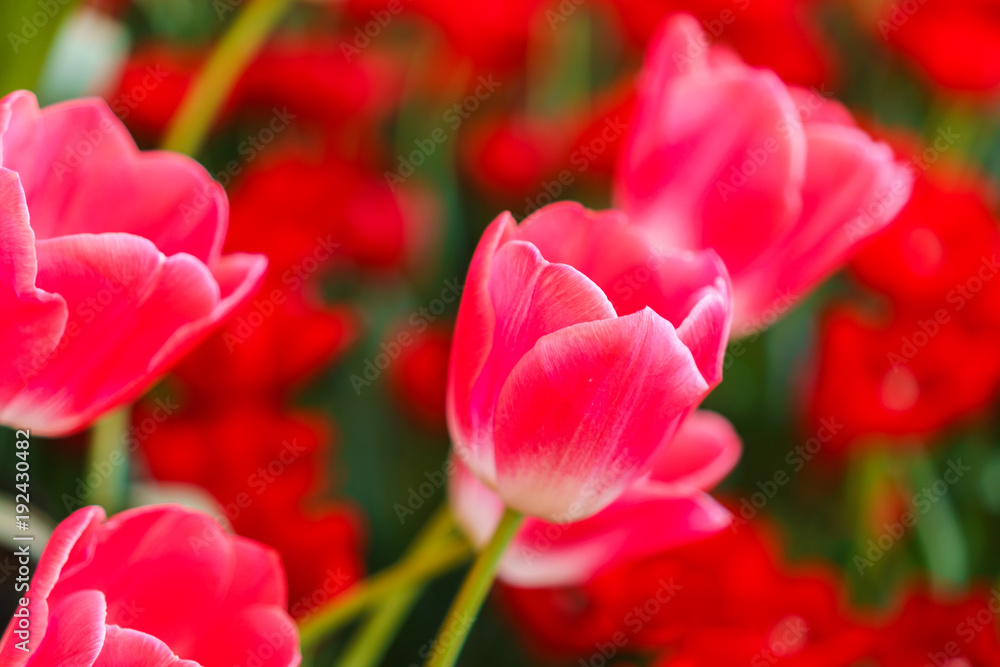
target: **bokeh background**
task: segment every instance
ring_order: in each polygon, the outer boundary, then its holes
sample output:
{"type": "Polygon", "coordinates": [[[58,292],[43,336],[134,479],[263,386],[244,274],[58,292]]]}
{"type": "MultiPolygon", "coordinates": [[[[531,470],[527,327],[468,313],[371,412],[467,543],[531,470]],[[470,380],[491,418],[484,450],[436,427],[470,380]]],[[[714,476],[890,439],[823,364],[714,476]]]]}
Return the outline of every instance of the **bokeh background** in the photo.
{"type": "MultiPolygon", "coordinates": [[[[503,209],[520,219],[551,200],[573,199],[599,209],[610,205],[610,177],[626,129],[645,42],[669,12],[692,11],[716,42],[810,90],[818,109],[835,96],[875,135],[890,142],[918,175],[914,199],[894,225],[863,248],[857,260],[764,332],[731,345],[723,383],[705,405],[731,419],[744,441],[744,457],[718,492],[738,517],[735,530],[764,535],[782,569],[819,571],[860,615],[895,615],[906,592],[918,587],[944,602],[998,586],[1000,577],[1000,450],[995,407],[1000,375],[1000,282],[992,283],[999,240],[993,188],[1000,173],[1000,4],[983,0],[674,0],[520,0],[455,3],[442,0],[330,0],[292,3],[278,31],[248,66],[197,157],[228,190],[232,214],[226,251],[265,252],[272,262],[262,293],[134,408],[132,461],[122,467],[88,454],[87,436],[32,443],[32,504],[53,522],[94,501],[115,507],[170,499],[195,504],[223,518],[234,530],[278,548],[289,573],[292,614],[301,617],[363,576],[393,563],[446,495],[442,470],[449,449],[443,403],[451,331],[469,259],[481,231],[503,209]],[[870,548],[903,513],[917,509],[921,519],[873,559],[870,548]],[[961,477],[938,495],[933,486],[952,465],[963,465],[961,477]]],[[[156,148],[212,45],[251,0],[5,0],[0,9],[0,93],[26,86],[48,103],[85,95],[104,97],[143,148],[156,148]]],[[[593,645],[592,625],[559,625],[552,609],[585,616],[593,591],[527,597],[501,589],[475,629],[461,665],[552,665],[543,654],[560,653],[564,665],[594,653],[533,635],[531,625],[593,645]]],[[[458,583],[457,573],[433,584],[391,648],[385,665],[419,664],[458,583]]],[[[609,586],[643,601],[656,588],[645,578],[624,573],[609,586]]],[[[15,609],[10,550],[5,547],[0,590],[4,615],[15,609]]],[[[0,461],[13,470],[13,434],[5,429],[0,461]]],[[[13,474],[3,473],[0,485],[11,496],[13,474]]],[[[617,659],[641,665],[645,650],[617,659]]]]}

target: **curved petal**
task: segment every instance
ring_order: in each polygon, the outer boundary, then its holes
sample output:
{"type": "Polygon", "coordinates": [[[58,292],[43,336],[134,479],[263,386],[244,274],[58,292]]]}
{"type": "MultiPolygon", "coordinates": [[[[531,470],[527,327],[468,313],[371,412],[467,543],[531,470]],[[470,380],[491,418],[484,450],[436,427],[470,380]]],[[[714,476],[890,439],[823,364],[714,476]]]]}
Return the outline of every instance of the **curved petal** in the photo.
{"type": "Polygon", "coordinates": [[[528,218],[516,231],[515,238],[531,242],[546,260],[570,265],[584,274],[605,293],[619,316],[635,313],[648,306],[665,319],[679,327],[678,333],[693,350],[702,372],[713,386],[721,379],[722,356],[728,336],[731,305],[728,273],[720,258],[713,251],[689,252],[657,247],[654,236],[633,225],[618,211],[591,211],[574,202],[562,202],[549,206],[528,218]],[[716,305],[703,304],[707,300],[716,305]]]}
{"type": "Polygon", "coordinates": [[[7,405],[56,348],[63,335],[68,317],[67,304],[61,296],[36,288],[37,261],[34,234],[30,226],[28,212],[17,174],[0,167],[0,310],[4,315],[4,322],[0,329],[0,347],[4,352],[0,366],[0,421],[22,427],[14,414],[8,414],[7,405]]]}
{"type": "Polygon", "coordinates": [[[267,262],[260,256],[230,255],[219,261],[219,282],[199,260],[184,254],[165,257],[147,239],[125,234],[79,235],[38,241],[39,284],[65,298],[72,315],[60,344],[48,358],[35,361],[30,379],[7,407],[6,419],[29,424],[42,434],[66,434],[84,427],[108,409],[134,399],[163,372],[260,284],[267,262]]]}
{"type": "Polygon", "coordinates": [[[0,131],[0,165],[19,173],[31,216],[31,223],[38,240],[85,233],[123,232],[141,236],[153,242],[166,256],[185,252],[211,267],[219,258],[228,223],[228,201],[221,186],[193,159],[178,154],[153,151],[140,152],[125,127],[102,99],[74,100],[39,109],[35,96],[22,90],[0,100],[1,112],[8,116],[7,128],[0,131]]]}
{"type": "Polygon", "coordinates": [[[219,288],[219,299],[210,312],[198,319],[178,328],[150,361],[150,374],[157,376],[167,370],[180,360],[187,352],[196,346],[238,307],[253,296],[258,290],[263,282],[268,266],[268,259],[263,255],[234,253],[222,256],[213,271],[213,277],[219,288]]]}
{"type": "MultiPolygon", "coordinates": [[[[547,262],[534,245],[523,241],[509,241],[500,247],[494,256],[489,285],[489,292],[495,315],[495,326],[492,349],[472,392],[473,425],[486,432],[492,430],[494,414],[499,394],[512,369],[541,337],[574,324],[614,318],[614,308],[601,290],[585,276],[571,266],[547,262]]],[[[471,456],[468,464],[487,480],[495,480],[495,471],[489,459],[481,462],[471,456]]],[[[466,450],[456,442],[456,453],[461,457],[467,456],[466,450]]]]}
{"type": "Polygon", "coordinates": [[[514,368],[500,393],[496,416],[495,445],[498,491],[508,506],[531,515],[564,521],[586,518],[607,505],[647,469],[652,456],[710,389],[700,373],[690,352],[678,338],[673,326],[649,308],[629,316],[574,325],[541,338],[514,368]]]}
{"type": "Polygon", "coordinates": [[[689,496],[678,496],[661,492],[650,486],[638,484],[601,512],[583,521],[569,524],[550,524],[537,519],[528,519],[501,563],[499,575],[505,582],[522,587],[558,587],[584,583],[602,571],[651,556],[716,534],[730,525],[732,517],[727,510],[706,494],[700,493],[689,496]]]}
{"type": "Polygon", "coordinates": [[[499,246],[517,227],[510,213],[503,213],[494,220],[484,232],[474,253],[465,282],[457,319],[449,366],[446,402],[450,435],[456,447],[462,448],[466,460],[481,469],[490,469],[492,465],[492,441],[481,434],[475,422],[474,409],[471,398],[474,385],[482,371],[493,345],[496,316],[489,293],[489,284],[494,256],[499,246]]]}
{"type": "Polygon", "coordinates": [[[188,255],[163,256],[149,240],[126,234],[78,235],[38,241],[38,285],[63,296],[72,314],[64,336],[54,354],[39,366],[35,375],[7,409],[44,434],[62,434],[87,425],[89,421],[118,402],[120,396],[138,383],[149,384],[148,368],[151,359],[180,326],[210,315],[219,300],[219,287],[203,263],[188,255]]]}
{"type": "Polygon", "coordinates": [[[207,632],[216,622],[235,570],[230,537],[211,517],[176,505],[138,508],[117,514],[105,523],[90,544],[88,557],[82,557],[75,568],[65,571],[52,595],[64,596],[79,590],[95,589],[104,592],[108,602],[108,623],[147,633],[165,642],[175,654],[187,656],[202,632],[207,632]],[[191,600],[197,598],[198,604],[192,605],[191,600]]]}
{"type": "MultiPolygon", "coordinates": [[[[707,495],[696,491],[676,496],[668,486],[641,480],[610,505],[592,517],[574,523],[551,523],[529,517],[502,558],[498,576],[507,583],[521,587],[557,587],[584,583],[601,571],[623,565],[714,534],[729,526],[731,515],[707,495]]],[[[504,510],[503,501],[456,460],[456,469],[450,483],[450,503],[457,520],[474,544],[483,545],[490,539],[504,510]]]]}
{"type": "MultiPolygon", "coordinates": [[[[45,637],[50,615],[49,596],[82,536],[98,528],[105,516],[102,508],[94,506],[80,509],[59,524],[53,532],[40,559],[30,582],[29,610],[31,621],[31,630],[34,637],[45,637]]],[[[7,630],[0,648],[0,662],[15,667],[25,664],[28,656],[22,651],[15,649],[10,638],[12,626],[7,630]]]]}
{"type": "Polygon", "coordinates": [[[222,618],[213,631],[204,635],[201,643],[190,651],[190,656],[205,665],[256,665],[260,667],[297,667],[301,662],[298,629],[285,609],[270,605],[257,605],[242,609],[238,613],[222,618]],[[219,642],[218,637],[225,637],[227,641],[219,642]]]}
{"type": "Polygon", "coordinates": [[[737,330],[744,334],[763,327],[764,314],[771,309],[785,309],[848,259],[860,242],[880,230],[894,218],[909,199],[912,187],[912,173],[903,165],[895,162],[890,148],[886,144],[874,142],[860,129],[820,122],[806,127],[809,143],[807,178],[803,188],[804,207],[802,216],[793,235],[770,254],[762,256],[757,266],[736,284],[737,330]]]}
{"type": "Polygon", "coordinates": [[[99,591],[88,590],[78,592],[63,599],[53,606],[50,621],[43,636],[32,626],[32,641],[38,641],[37,648],[32,652],[29,664],[43,666],[91,667],[100,653],[105,640],[105,617],[106,609],[104,596],[99,591]]]}
{"type": "Polygon", "coordinates": [[[649,483],[658,482],[664,490],[672,490],[679,495],[694,490],[708,490],[715,486],[735,467],[742,453],[742,443],[734,428],[724,416],[708,411],[695,411],[680,427],[675,437],[657,453],[653,461],[653,468],[649,483]]]}
{"type": "Polygon", "coordinates": [[[93,667],[201,667],[195,662],[181,659],[174,654],[167,645],[158,639],[145,633],[110,625],[107,629],[104,645],[93,667]]]}
{"type": "Polygon", "coordinates": [[[654,229],[670,246],[690,249],[715,248],[735,277],[763,251],[782,239],[792,229],[801,209],[800,189],[805,178],[806,144],[793,99],[775,73],[732,64],[709,69],[704,63],[680,74],[676,71],[691,60],[687,53],[707,51],[705,36],[689,16],[668,21],[663,32],[653,43],[632,126],[621,155],[616,181],[616,202],[638,223],[654,229]],[[669,75],[656,70],[665,67],[672,69],[669,75]]]}

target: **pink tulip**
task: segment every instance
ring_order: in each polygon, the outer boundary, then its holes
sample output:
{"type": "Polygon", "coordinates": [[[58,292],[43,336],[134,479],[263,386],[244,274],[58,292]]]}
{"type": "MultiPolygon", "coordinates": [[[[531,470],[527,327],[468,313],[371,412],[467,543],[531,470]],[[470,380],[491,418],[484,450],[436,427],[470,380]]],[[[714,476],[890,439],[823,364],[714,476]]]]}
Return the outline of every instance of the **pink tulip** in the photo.
{"type": "Polygon", "coordinates": [[[15,92],[0,100],[0,332],[0,422],[46,435],[62,435],[84,428],[104,412],[133,400],[255,290],[266,268],[266,259],[255,255],[220,255],[228,221],[228,204],[224,192],[195,161],[180,155],[158,152],[140,153],[125,129],[102,100],[78,100],[40,109],[32,93],[15,92]]]}
{"type": "Polygon", "coordinates": [[[456,325],[449,375],[447,405],[449,426],[458,458],[512,508],[535,517],[583,519],[605,507],[649,469],[654,454],[720,379],[731,314],[728,277],[715,253],[659,252],[645,233],[616,211],[591,212],[574,203],[559,203],[540,210],[518,226],[508,212],[501,215],[486,229],[472,260],[456,325]]]}
{"type": "Polygon", "coordinates": [[[16,614],[0,643],[0,663],[6,667],[230,667],[241,664],[259,667],[295,667],[300,661],[298,630],[285,610],[287,599],[284,571],[277,553],[256,542],[225,533],[215,521],[200,513],[177,506],[155,506],[126,511],[107,520],[100,506],[79,509],[56,528],[39,562],[26,593],[27,607],[28,629],[24,631],[16,614]]]}
{"type": "Polygon", "coordinates": [[[649,47],[633,121],[621,155],[616,180],[616,201],[637,223],[655,231],[666,245],[689,249],[714,249],[725,262],[733,281],[734,334],[741,337],[768,326],[813,287],[847,260],[858,243],[889,223],[909,199],[912,172],[895,161],[888,145],[876,143],[855,125],[848,112],[825,93],[785,86],[773,71],[748,67],[729,51],[713,45],[693,17],[681,15],[667,21],[649,47]]]}
{"type": "MultiPolygon", "coordinates": [[[[512,585],[529,588],[570,586],[584,583],[603,570],[626,564],[717,533],[731,524],[731,514],[705,493],[728,473],[740,458],[741,443],[731,425],[722,416],[707,412],[695,412],[681,427],[674,439],[655,454],[651,475],[638,480],[609,506],[590,518],[574,523],[550,523],[528,518],[505,554],[500,566],[499,577],[512,585]]],[[[450,483],[450,502],[459,523],[475,544],[483,544],[490,538],[503,512],[502,500],[459,463],[450,483]]]]}

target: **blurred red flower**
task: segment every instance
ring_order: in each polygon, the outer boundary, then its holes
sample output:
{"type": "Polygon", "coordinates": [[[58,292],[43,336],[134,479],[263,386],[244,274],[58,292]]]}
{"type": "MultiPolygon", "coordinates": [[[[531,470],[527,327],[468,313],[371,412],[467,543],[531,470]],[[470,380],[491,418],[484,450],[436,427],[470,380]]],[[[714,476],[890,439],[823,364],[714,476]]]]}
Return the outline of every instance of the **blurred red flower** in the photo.
{"type": "MultiPolygon", "coordinates": [[[[274,113],[276,109],[289,117],[319,123],[327,130],[357,137],[358,129],[349,120],[375,118],[395,107],[401,92],[401,70],[398,63],[374,51],[354,60],[345,59],[338,46],[337,37],[300,37],[280,38],[263,48],[238,81],[220,116],[223,123],[237,112],[274,113]]],[[[124,66],[117,89],[108,100],[113,111],[140,137],[155,139],[162,133],[178,109],[206,56],[203,50],[162,43],[152,43],[133,52],[124,66]]]]}
{"type": "Polygon", "coordinates": [[[565,657],[600,655],[607,659],[618,654],[670,648],[670,657],[663,665],[726,666],[760,660],[760,664],[774,664],[781,655],[795,658],[784,665],[849,665],[848,658],[859,657],[869,644],[869,632],[842,614],[839,586],[825,568],[791,574],[774,556],[774,543],[757,524],[741,524],[738,529],[603,573],[584,586],[559,589],[521,589],[504,586],[503,600],[532,646],[543,655],[565,657]]]}
{"type": "Polygon", "coordinates": [[[857,279],[888,298],[889,312],[878,316],[858,306],[840,306],[829,309],[822,323],[811,408],[812,419],[834,416],[847,427],[836,435],[841,446],[866,435],[929,435],[990,404],[1000,384],[1000,352],[995,343],[1000,332],[1000,281],[995,281],[999,272],[1000,231],[980,183],[946,181],[938,174],[921,174],[915,183],[914,197],[888,229],[868,244],[851,266],[857,279]],[[955,363],[957,353],[976,363],[955,363]]]}
{"type": "Polygon", "coordinates": [[[951,602],[934,601],[926,593],[918,592],[909,596],[895,620],[880,630],[870,656],[881,667],[906,667],[929,664],[945,667],[1000,667],[1000,634],[997,623],[997,616],[1000,611],[1000,591],[994,589],[991,593],[977,592],[962,599],[951,602]]]}
{"type": "Polygon", "coordinates": [[[400,333],[394,340],[401,345],[400,355],[388,368],[387,373],[389,385],[395,399],[402,408],[421,422],[436,429],[446,430],[446,414],[445,405],[448,370],[452,336],[452,324],[432,324],[422,331],[410,333],[410,343],[403,345],[400,333]]]}
{"type": "Polygon", "coordinates": [[[882,38],[912,61],[932,82],[949,89],[978,93],[991,92],[1000,87],[1000,8],[995,0],[928,0],[905,2],[894,0],[882,0],[874,26],[882,38]]]}
{"type": "Polygon", "coordinates": [[[820,85],[831,80],[833,75],[833,53],[809,15],[817,4],[817,0],[614,0],[607,3],[620,16],[627,36],[640,46],[645,46],[667,14],[686,11],[695,15],[709,36],[710,41],[726,43],[736,49],[745,61],[752,65],[774,69],[785,82],[803,85],[820,85]]]}
{"type": "Polygon", "coordinates": [[[956,318],[936,320],[934,311],[907,312],[894,316],[891,321],[873,317],[856,307],[843,306],[829,310],[822,321],[817,364],[810,408],[811,421],[833,417],[845,426],[835,435],[834,446],[843,447],[865,436],[918,436],[929,435],[988,405],[995,396],[1000,375],[1000,356],[995,336],[972,333],[956,318]],[[955,363],[958,354],[976,363],[955,363]]]}
{"type": "Polygon", "coordinates": [[[529,38],[533,21],[538,17],[546,0],[484,0],[468,3],[455,3],[444,0],[349,0],[347,7],[357,22],[351,47],[363,50],[400,16],[410,22],[415,15],[438,28],[455,55],[469,60],[479,70],[507,70],[523,64],[526,58],[529,38]]]}

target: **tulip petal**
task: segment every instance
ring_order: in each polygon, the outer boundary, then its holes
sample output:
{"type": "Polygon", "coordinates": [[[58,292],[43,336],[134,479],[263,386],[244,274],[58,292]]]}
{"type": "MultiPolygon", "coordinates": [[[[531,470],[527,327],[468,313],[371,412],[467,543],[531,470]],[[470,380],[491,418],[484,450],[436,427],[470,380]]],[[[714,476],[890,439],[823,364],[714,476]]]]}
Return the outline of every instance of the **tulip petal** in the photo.
{"type": "Polygon", "coordinates": [[[188,660],[182,660],[162,641],[150,635],[130,629],[124,629],[114,625],[109,625],[107,631],[104,647],[93,667],[201,667],[198,663],[188,660]]]}
{"type": "Polygon", "coordinates": [[[66,301],[72,316],[58,350],[42,364],[26,389],[12,402],[10,411],[21,414],[42,433],[61,433],[83,426],[113,404],[137,395],[153,379],[148,376],[148,362],[181,325],[208,316],[219,301],[219,288],[205,266],[189,255],[163,256],[149,240],[126,234],[105,234],[62,237],[38,242],[38,284],[47,290],[59,293],[66,301]]]}
{"type": "Polygon", "coordinates": [[[740,457],[742,450],[741,440],[728,420],[716,413],[705,411],[695,411],[682,425],[673,439],[659,451],[654,459],[651,480],[662,483],[661,488],[674,490],[678,495],[691,490],[708,490],[717,484],[734,468],[740,457]]]}
{"type": "Polygon", "coordinates": [[[792,229],[801,208],[800,190],[805,177],[806,144],[792,98],[774,72],[725,65],[710,70],[701,64],[685,75],[677,75],[678,62],[689,62],[688,51],[707,52],[702,40],[690,41],[701,32],[692,18],[684,16],[667,23],[663,32],[654,40],[631,131],[621,157],[615,199],[637,222],[655,229],[670,246],[691,249],[710,247],[718,252],[732,273],[739,274],[763,251],[782,239],[792,229]]]}
{"type": "Polygon", "coordinates": [[[101,592],[92,590],[78,592],[61,600],[53,607],[50,622],[43,635],[32,625],[32,641],[39,641],[37,648],[31,656],[30,664],[42,666],[91,667],[100,653],[105,640],[105,599],[101,592]]]}
{"type": "Polygon", "coordinates": [[[516,237],[534,244],[547,260],[570,265],[579,270],[604,291],[619,316],[631,314],[649,306],[665,319],[678,326],[678,334],[694,353],[700,369],[710,385],[715,386],[721,379],[724,349],[728,339],[731,314],[729,278],[725,266],[714,252],[684,252],[656,247],[650,235],[627,223],[627,219],[618,211],[591,212],[575,202],[559,202],[533,215],[518,228],[516,237]]]}
{"type": "MultiPolygon", "coordinates": [[[[614,568],[717,533],[729,525],[732,516],[708,495],[688,488],[680,496],[673,491],[682,489],[677,485],[641,480],[610,505],[595,515],[574,523],[550,523],[529,517],[505,553],[500,565],[498,577],[507,583],[521,587],[557,587],[584,583],[603,570],[614,568]]],[[[455,461],[456,468],[450,483],[450,501],[457,520],[474,544],[483,545],[490,539],[504,511],[504,505],[499,496],[479,481],[460,461],[455,461]]]]}
{"type": "MultiPolygon", "coordinates": [[[[84,534],[97,528],[105,516],[102,508],[94,506],[80,509],[59,524],[53,532],[40,559],[30,582],[29,610],[33,637],[44,637],[47,631],[50,615],[48,597],[70,559],[72,553],[78,542],[84,534]]],[[[23,651],[15,649],[9,636],[13,626],[9,626],[0,650],[0,663],[14,667],[25,664],[27,656],[23,651]]]]}
{"type": "Polygon", "coordinates": [[[0,167],[0,312],[4,312],[5,324],[0,329],[0,350],[4,351],[0,371],[0,422],[20,424],[13,414],[8,414],[7,407],[22,385],[30,379],[39,365],[52,354],[64,332],[68,316],[67,304],[61,296],[38,289],[35,284],[37,269],[34,235],[30,226],[28,212],[17,174],[0,167]]]}
{"type": "Polygon", "coordinates": [[[652,456],[710,389],[700,374],[689,351],[678,338],[673,326],[649,308],[629,316],[574,325],[542,337],[515,367],[503,387],[497,404],[496,441],[497,489],[508,506],[530,515],[561,520],[586,518],[608,504],[647,469],[652,456]]]}
{"type": "Polygon", "coordinates": [[[190,655],[206,665],[258,665],[262,667],[297,667],[301,662],[298,631],[293,621],[283,609],[274,606],[258,605],[242,609],[239,613],[223,618],[211,633],[206,633],[200,645],[192,649],[190,655]],[[218,637],[226,637],[226,642],[219,642],[218,637]]]}
{"type": "Polygon", "coordinates": [[[244,283],[223,298],[215,278],[200,261],[186,254],[164,257],[149,240],[126,234],[81,235],[38,241],[38,284],[61,295],[73,314],[57,351],[37,365],[30,384],[12,400],[7,410],[20,422],[29,423],[41,433],[67,433],[85,426],[110,407],[135,399],[177,356],[177,350],[194,345],[200,335],[240,301],[258,283],[263,272],[263,259],[248,260],[248,256],[228,256],[219,262],[220,272],[233,265],[247,264],[244,283]]]}
{"type": "Polygon", "coordinates": [[[153,242],[166,255],[188,253],[210,266],[219,258],[228,223],[228,202],[221,186],[193,159],[174,153],[152,151],[140,152],[125,127],[102,99],[72,100],[40,109],[34,95],[21,90],[0,100],[0,115],[8,118],[6,130],[0,132],[0,166],[19,172],[30,212],[32,228],[39,240],[85,233],[123,232],[141,236],[153,242]]]}
{"type": "Polygon", "coordinates": [[[496,218],[484,232],[471,261],[455,327],[455,335],[450,357],[448,387],[446,401],[450,434],[456,448],[462,448],[464,459],[482,470],[491,468],[492,449],[487,444],[474,421],[477,415],[471,398],[473,389],[492,349],[496,316],[489,292],[489,285],[494,257],[498,247],[516,228],[516,223],[508,212],[496,218]]]}
{"type": "Polygon", "coordinates": [[[849,259],[861,241],[884,228],[898,213],[909,199],[912,187],[912,176],[904,165],[895,162],[890,148],[886,144],[873,142],[862,130],[840,125],[818,123],[806,126],[809,143],[809,157],[806,182],[803,188],[804,210],[794,234],[771,254],[762,257],[759,265],[736,285],[737,318],[739,330],[761,329],[760,313],[780,306],[783,310],[849,259]]]}
{"type": "Polygon", "coordinates": [[[501,563],[499,576],[506,582],[521,587],[558,587],[585,583],[604,570],[642,559],[716,534],[730,525],[732,518],[729,512],[708,495],[700,493],[689,496],[678,496],[660,491],[654,486],[640,483],[599,513],[583,521],[567,524],[550,524],[534,518],[528,519],[501,563]]]}

